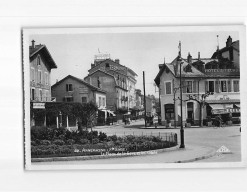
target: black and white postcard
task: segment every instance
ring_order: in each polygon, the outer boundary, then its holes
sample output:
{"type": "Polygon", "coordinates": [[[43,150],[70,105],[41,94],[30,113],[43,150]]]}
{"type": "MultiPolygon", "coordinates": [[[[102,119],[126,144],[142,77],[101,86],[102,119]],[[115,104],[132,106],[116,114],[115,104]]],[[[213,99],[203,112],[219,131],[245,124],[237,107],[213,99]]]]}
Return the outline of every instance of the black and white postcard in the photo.
{"type": "Polygon", "coordinates": [[[155,168],[213,168],[244,167],[246,162],[246,139],[244,118],[246,105],[241,89],[245,88],[242,78],[246,76],[240,73],[246,69],[245,27],[240,25],[222,26],[195,26],[149,27],[63,28],[22,28],[24,110],[25,148],[25,169],[31,170],[84,169],[132,169],[155,168]]]}

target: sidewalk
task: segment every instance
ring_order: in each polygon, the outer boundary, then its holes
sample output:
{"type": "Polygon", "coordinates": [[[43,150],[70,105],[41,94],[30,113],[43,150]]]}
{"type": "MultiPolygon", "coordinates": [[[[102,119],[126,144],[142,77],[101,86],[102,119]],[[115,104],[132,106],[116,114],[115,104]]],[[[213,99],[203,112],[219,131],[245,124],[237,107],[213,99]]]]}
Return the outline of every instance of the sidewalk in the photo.
{"type": "Polygon", "coordinates": [[[193,145],[186,145],[186,149],[179,149],[179,146],[171,148],[165,151],[157,150],[157,153],[141,155],[119,156],[104,156],[78,157],[80,156],[74,157],[61,157],[41,159],[33,159],[32,165],[37,165],[53,164],[51,165],[60,164],[58,165],[65,164],[121,164],[136,164],[159,163],[187,163],[209,158],[216,155],[216,148],[203,146],[193,145]]]}

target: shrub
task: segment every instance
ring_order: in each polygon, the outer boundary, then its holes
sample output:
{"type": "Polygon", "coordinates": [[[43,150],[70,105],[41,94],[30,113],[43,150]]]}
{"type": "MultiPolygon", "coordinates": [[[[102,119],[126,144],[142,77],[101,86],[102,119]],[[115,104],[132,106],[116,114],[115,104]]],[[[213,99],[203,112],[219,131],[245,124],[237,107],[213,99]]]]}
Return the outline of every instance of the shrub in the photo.
{"type": "Polygon", "coordinates": [[[118,137],[115,135],[111,135],[113,136],[108,136],[108,140],[111,141],[115,141],[113,142],[117,141],[118,137]]]}
{"type": "Polygon", "coordinates": [[[52,143],[48,140],[41,140],[40,143],[42,145],[50,145],[52,143]]]}
{"type": "Polygon", "coordinates": [[[68,139],[67,142],[67,144],[72,145],[75,143],[75,140],[71,139],[68,139]]]}
{"type": "Polygon", "coordinates": [[[107,137],[106,133],[102,132],[99,132],[99,133],[98,137],[100,141],[104,141],[108,138],[107,137]]]}
{"type": "Polygon", "coordinates": [[[89,140],[87,139],[80,139],[80,143],[84,145],[89,143],[89,140]]]}
{"type": "Polygon", "coordinates": [[[99,139],[98,138],[94,138],[93,140],[92,138],[92,144],[98,144],[99,143],[99,139]]]}
{"type": "Polygon", "coordinates": [[[64,145],[64,141],[62,140],[57,139],[53,141],[53,144],[57,145],[61,145],[59,146],[64,145]]]}

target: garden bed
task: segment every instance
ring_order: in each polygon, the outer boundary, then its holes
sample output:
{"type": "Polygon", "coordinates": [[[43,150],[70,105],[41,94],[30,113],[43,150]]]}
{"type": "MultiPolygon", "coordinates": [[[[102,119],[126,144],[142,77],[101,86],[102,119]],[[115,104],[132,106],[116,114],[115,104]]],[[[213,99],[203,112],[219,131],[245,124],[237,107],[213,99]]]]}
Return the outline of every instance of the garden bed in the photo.
{"type": "Polygon", "coordinates": [[[177,138],[176,134],[171,134],[171,138],[168,139],[171,141],[164,140],[160,137],[156,136],[139,136],[129,135],[121,137],[115,136],[117,135],[108,136],[104,133],[95,131],[83,131],[71,132],[67,130],[62,128],[58,129],[51,129],[45,127],[41,127],[37,128],[31,128],[31,157],[34,158],[64,157],[75,156],[83,156],[106,155],[122,153],[137,152],[153,150],[167,148],[172,147],[177,145],[177,138]]]}

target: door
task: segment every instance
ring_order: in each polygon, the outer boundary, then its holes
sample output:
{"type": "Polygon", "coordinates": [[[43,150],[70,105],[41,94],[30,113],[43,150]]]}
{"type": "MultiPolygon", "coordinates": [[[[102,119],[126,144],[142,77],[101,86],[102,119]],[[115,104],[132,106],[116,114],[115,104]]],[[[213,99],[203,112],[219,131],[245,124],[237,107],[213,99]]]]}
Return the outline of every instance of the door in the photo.
{"type": "Polygon", "coordinates": [[[187,105],[187,121],[189,124],[190,122],[192,126],[194,123],[194,106],[193,102],[188,102],[187,105]]]}

